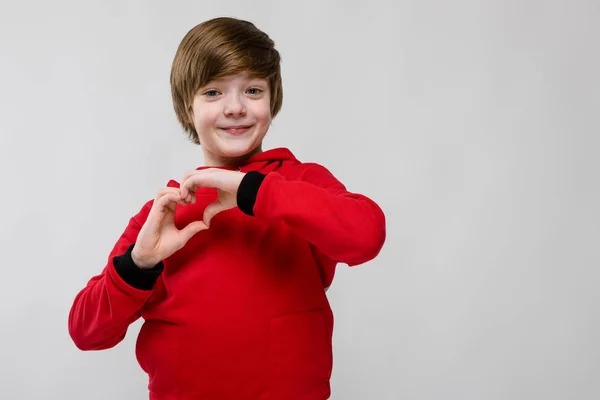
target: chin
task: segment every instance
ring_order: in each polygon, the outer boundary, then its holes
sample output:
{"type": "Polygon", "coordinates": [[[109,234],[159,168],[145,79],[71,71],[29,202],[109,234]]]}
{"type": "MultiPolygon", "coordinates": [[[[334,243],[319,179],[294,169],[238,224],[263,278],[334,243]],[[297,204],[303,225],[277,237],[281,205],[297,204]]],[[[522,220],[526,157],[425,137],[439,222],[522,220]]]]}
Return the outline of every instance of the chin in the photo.
{"type": "Polygon", "coordinates": [[[254,135],[242,138],[243,137],[234,138],[227,138],[224,140],[220,140],[218,144],[220,152],[227,156],[232,157],[240,157],[252,152],[262,144],[262,140],[258,140],[259,138],[254,135]]]}
{"type": "Polygon", "coordinates": [[[254,145],[254,143],[239,143],[233,144],[223,146],[219,149],[221,154],[221,156],[234,158],[241,157],[253,152],[260,145],[254,145]]]}

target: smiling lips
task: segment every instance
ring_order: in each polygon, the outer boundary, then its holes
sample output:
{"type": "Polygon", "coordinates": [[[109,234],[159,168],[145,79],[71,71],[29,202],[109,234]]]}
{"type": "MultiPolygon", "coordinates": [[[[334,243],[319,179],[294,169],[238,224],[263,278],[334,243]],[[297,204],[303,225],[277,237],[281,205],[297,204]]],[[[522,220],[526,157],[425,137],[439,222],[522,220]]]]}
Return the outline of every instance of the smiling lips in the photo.
{"type": "Polygon", "coordinates": [[[221,129],[232,135],[241,135],[247,132],[251,127],[251,125],[235,125],[237,126],[232,126],[220,128],[221,129]]]}

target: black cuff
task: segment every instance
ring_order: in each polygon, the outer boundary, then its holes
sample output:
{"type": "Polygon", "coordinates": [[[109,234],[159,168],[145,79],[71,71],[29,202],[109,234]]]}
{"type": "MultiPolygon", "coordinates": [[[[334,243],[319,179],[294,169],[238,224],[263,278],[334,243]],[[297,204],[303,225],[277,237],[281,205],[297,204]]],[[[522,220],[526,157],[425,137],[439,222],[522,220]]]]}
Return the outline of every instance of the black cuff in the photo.
{"type": "Polygon", "coordinates": [[[134,244],[132,244],[123,255],[113,257],[113,262],[115,269],[119,275],[126,283],[135,288],[141,290],[149,290],[153,289],[154,284],[158,277],[164,269],[164,264],[161,262],[152,268],[148,269],[141,269],[133,261],[131,254],[134,244]]]}
{"type": "Polygon", "coordinates": [[[245,175],[240,184],[237,193],[237,204],[241,211],[250,216],[254,216],[253,210],[258,192],[262,183],[267,174],[263,174],[257,171],[250,171],[245,175]]]}

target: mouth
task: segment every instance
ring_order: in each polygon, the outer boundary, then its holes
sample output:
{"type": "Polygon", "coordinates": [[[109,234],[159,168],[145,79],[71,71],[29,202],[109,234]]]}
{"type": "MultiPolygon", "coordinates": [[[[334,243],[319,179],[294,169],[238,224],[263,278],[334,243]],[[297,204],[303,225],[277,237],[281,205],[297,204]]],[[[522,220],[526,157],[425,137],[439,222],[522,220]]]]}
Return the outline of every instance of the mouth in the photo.
{"type": "Polygon", "coordinates": [[[220,129],[232,135],[241,135],[249,131],[252,126],[253,125],[236,125],[234,126],[222,127],[218,129],[220,129]]]}

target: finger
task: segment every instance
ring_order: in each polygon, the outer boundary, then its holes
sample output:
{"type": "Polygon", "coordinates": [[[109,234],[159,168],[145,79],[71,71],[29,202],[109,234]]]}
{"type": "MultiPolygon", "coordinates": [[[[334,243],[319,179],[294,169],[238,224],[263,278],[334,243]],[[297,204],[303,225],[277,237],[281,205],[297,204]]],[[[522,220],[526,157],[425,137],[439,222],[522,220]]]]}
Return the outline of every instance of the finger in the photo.
{"type": "Polygon", "coordinates": [[[204,223],[209,227],[212,219],[218,213],[227,209],[227,207],[223,205],[220,201],[221,200],[217,200],[206,207],[204,212],[203,219],[204,223]]]}
{"type": "Polygon", "coordinates": [[[158,211],[163,211],[164,209],[168,209],[175,212],[177,204],[186,206],[186,203],[181,199],[179,194],[169,193],[171,194],[166,194],[162,196],[157,200],[155,200],[152,209],[158,209],[158,211]]]}
{"type": "Polygon", "coordinates": [[[200,231],[208,229],[208,226],[202,221],[194,221],[189,224],[184,228],[180,231],[185,244],[188,241],[195,235],[200,231]]]}
{"type": "Polygon", "coordinates": [[[157,201],[156,199],[155,205],[152,207],[151,212],[153,211],[156,213],[163,213],[165,208],[167,208],[174,212],[177,203],[179,203],[181,199],[179,193],[166,193],[161,196],[157,201]]]}
{"type": "Polygon", "coordinates": [[[194,188],[192,187],[193,183],[189,181],[189,178],[188,178],[180,184],[180,188],[181,194],[182,199],[187,200],[189,193],[194,191],[194,188]]]}
{"type": "Polygon", "coordinates": [[[195,192],[194,183],[190,178],[187,178],[186,180],[182,182],[180,186],[181,190],[181,195],[183,199],[187,199],[189,195],[191,192],[195,192]]]}
{"type": "Polygon", "coordinates": [[[196,192],[194,191],[198,189],[191,187],[194,185],[193,181],[188,180],[198,171],[194,170],[194,171],[187,172],[183,177],[181,181],[180,187],[182,195],[182,198],[187,199],[188,196],[190,192],[196,192]]]}
{"type": "Polygon", "coordinates": [[[194,204],[196,201],[196,197],[194,192],[190,192],[187,197],[183,200],[185,203],[186,204],[194,204]]]}
{"type": "Polygon", "coordinates": [[[185,182],[190,176],[195,174],[199,170],[193,170],[186,172],[183,176],[180,182],[185,182]]]}
{"type": "Polygon", "coordinates": [[[180,186],[182,191],[182,197],[185,199],[190,192],[196,193],[195,192],[199,187],[216,188],[216,183],[215,178],[218,173],[223,171],[213,168],[207,169],[194,171],[186,175],[182,181],[180,186]]]}
{"type": "Polygon", "coordinates": [[[179,188],[175,188],[167,187],[168,188],[163,188],[158,191],[155,197],[155,201],[157,201],[163,196],[169,193],[179,194],[180,193],[180,189],[179,188]]]}

